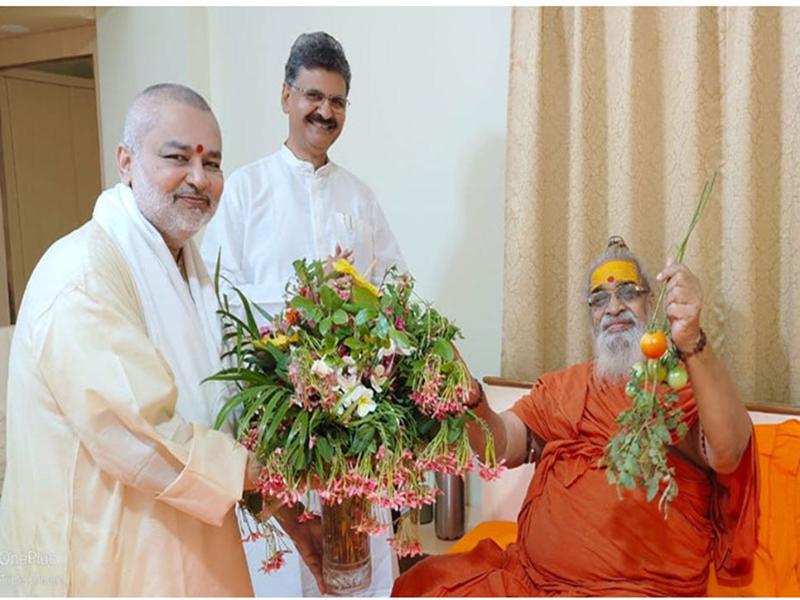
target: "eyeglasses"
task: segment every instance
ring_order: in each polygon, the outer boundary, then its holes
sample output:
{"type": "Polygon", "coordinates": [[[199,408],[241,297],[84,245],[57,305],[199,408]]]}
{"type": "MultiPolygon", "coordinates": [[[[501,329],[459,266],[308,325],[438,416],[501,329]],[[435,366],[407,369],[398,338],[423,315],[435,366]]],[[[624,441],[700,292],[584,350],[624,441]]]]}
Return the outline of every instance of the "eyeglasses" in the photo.
{"type": "Polygon", "coordinates": [[[307,89],[290,84],[286,84],[292,89],[302,94],[306,101],[314,105],[321,106],[327,98],[333,112],[344,113],[350,103],[346,97],[338,95],[328,95],[316,89],[307,89]]]}
{"type": "Polygon", "coordinates": [[[650,291],[648,288],[631,283],[621,283],[611,290],[598,290],[591,293],[587,299],[587,303],[592,310],[598,310],[607,307],[613,294],[622,304],[628,304],[640,296],[650,291]]]}

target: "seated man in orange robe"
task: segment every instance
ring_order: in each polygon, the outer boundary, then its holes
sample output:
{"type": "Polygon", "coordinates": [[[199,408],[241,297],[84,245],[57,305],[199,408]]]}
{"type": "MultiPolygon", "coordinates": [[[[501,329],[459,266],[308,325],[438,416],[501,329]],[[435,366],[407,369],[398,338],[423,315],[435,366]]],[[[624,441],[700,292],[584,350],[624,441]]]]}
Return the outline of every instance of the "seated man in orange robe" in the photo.
{"type": "MultiPolygon", "coordinates": [[[[705,595],[710,561],[714,562],[718,579],[734,585],[750,578],[757,535],[758,475],[751,420],[731,378],[708,344],[700,325],[702,298],[699,282],[686,266],[669,262],[656,280],[667,281],[666,306],[673,341],[684,357],[691,382],[679,395],[689,434],[670,448],[668,461],[675,470],[679,491],[665,520],[656,503],[647,501],[643,490],[625,491],[621,500],[599,463],[608,440],[619,430],[615,417],[632,403],[623,391],[631,365],[642,358],[639,341],[656,303],[645,271],[620,238],[615,237],[589,272],[586,290],[595,341],[595,361],[544,375],[512,409],[499,414],[489,408],[479,384],[472,382],[477,413],[489,423],[499,455],[510,468],[534,460],[537,466],[518,518],[518,538],[504,551],[491,540],[483,540],[471,552],[426,558],[395,581],[393,596],[562,596],[705,595]]],[[[481,455],[486,440],[478,426],[469,432],[472,447],[481,455]]]]}

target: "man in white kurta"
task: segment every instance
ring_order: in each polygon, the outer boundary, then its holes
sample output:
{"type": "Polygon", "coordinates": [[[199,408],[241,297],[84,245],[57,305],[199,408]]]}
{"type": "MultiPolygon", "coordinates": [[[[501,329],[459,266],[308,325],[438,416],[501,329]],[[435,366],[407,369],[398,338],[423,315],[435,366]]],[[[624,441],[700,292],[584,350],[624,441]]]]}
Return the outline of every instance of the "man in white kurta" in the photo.
{"type": "Polygon", "coordinates": [[[216,385],[200,386],[200,380],[219,369],[219,328],[214,318],[214,290],[191,236],[211,217],[222,189],[219,128],[205,101],[183,86],[160,85],[149,88],[136,98],[126,121],[126,138],[117,153],[122,183],[100,195],[90,222],[53,244],[33,271],[22,301],[10,353],[7,418],[8,462],[0,508],[0,591],[4,595],[112,596],[253,595],[233,507],[242,494],[248,470],[248,452],[227,433],[210,429],[224,391],[216,385]]]}
{"type": "MultiPolygon", "coordinates": [[[[292,263],[299,258],[324,259],[336,252],[337,246],[351,251],[355,267],[378,285],[387,269],[395,264],[401,272],[408,270],[395,238],[370,188],[347,170],[329,159],[328,150],[341,133],[345,122],[350,80],[350,69],[340,44],[326,33],[318,32],[299,36],[290,50],[282,92],[282,106],[289,119],[289,136],[278,152],[239,169],[228,178],[220,207],[203,235],[202,255],[211,273],[220,255],[220,272],[250,300],[272,315],[281,310],[285,285],[294,274],[292,263]]],[[[368,594],[389,596],[398,565],[387,543],[388,533],[371,539],[373,580],[368,594]]],[[[266,594],[279,581],[286,582],[286,574],[279,572],[268,577],[256,574],[254,580],[257,594],[266,594]]],[[[302,571],[302,593],[317,596],[318,590],[308,572],[302,571]]],[[[239,296],[228,293],[231,308],[240,308],[239,296]]],[[[254,317],[265,322],[256,310],[254,317]]]]}
{"type": "MultiPolygon", "coordinates": [[[[235,171],[227,180],[219,209],[207,228],[203,238],[202,253],[207,266],[212,273],[221,250],[221,273],[236,285],[247,298],[273,315],[282,310],[285,285],[294,274],[293,261],[299,258],[322,259],[334,254],[336,246],[351,250],[356,268],[378,284],[387,268],[395,264],[403,272],[406,267],[398,245],[371,190],[350,172],[330,160],[316,170],[313,164],[297,157],[285,144],[279,151],[235,171]]],[[[238,295],[228,294],[232,306],[239,306],[238,295]]]]}

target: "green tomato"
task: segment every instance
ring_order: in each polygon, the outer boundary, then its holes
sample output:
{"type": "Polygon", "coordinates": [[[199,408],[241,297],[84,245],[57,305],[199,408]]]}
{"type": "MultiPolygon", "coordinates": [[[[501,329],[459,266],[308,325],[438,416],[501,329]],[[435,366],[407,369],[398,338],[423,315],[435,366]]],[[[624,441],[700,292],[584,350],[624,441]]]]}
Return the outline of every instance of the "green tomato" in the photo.
{"type": "Polygon", "coordinates": [[[679,390],[685,387],[688,382],[688,374],[685,368],[679,365],[669,371],[667,375],[667,382],[670,387],[675,390],[679,390]]]}
{"type": "Polygon", "coordinates": [[[640,389],[638,384],[634,381],[630,381],[626,384],[625,391],[626,395],[630,398],[634,398],[640,389]]]}
{"type": "Polygon", "coordinates": [[[633,364],[631,368],[631,379],[637,382],[642,380],[645,375],[646,369],[645,365],[643,361],[640,361],[633,364]]]}
{"type": "Polygon", "coordinates": [[[651,379],[654,378],[659,382],[664,381],[667,375],[667,371],[666,366],[659,360],[655,359],[651,359],[647,361],[647,371],[648,375],[651,379]]]}

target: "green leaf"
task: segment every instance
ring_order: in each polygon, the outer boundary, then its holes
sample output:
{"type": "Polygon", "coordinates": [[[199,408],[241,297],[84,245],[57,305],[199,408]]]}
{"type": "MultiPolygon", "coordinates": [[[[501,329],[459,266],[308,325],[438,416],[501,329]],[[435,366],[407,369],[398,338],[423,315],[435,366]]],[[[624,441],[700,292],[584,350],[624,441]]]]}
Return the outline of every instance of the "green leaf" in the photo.
{"type": "Polygon", "coordinates": [[[385,338],[389,334],[390,328],[389,322],[385,316],[382,313],[378,315],[376,329],[376,335],[381,338],[385,338]]]}
{"type": "Polygon", "coordinates": [[[302,441],[305,437],[308,423],[308,411],[302,410],[294,422],[287,438],[286,443],[287,447],[292,442],[295,437],[299,435],[299,437],[302,441]]]}
{"type": "Polygon", "coordinates": [[[454,360],[455,356],[452,344],[444,338],[438,338],[431,349],[432,352],[440,356],[445,362],[451,362],[454,360]]]}
{"type": "Polygon", "coordinates": [[[239,368],[231,368],[219,372],[203,380],[203,382],[210,381],[232,381],[237,382],[242,381],[256,385],[273,383],[273,378],[268,375],[245,369],[239,368]]]}
{"type": "Polygon", "coordinates": [[[632,476],[625,472],[621,472],[619,477],[620,483],[626,488],[630,490],[635,490],[635,482],[632,476]]]}
{"type": "Polygon", "coordinates": [[[302,311],[308,319],[310,314],[317,310],[316,304],[309,299],[303,296],[295,296],[290,302],[290,306],[302,311]]]}
{"type": "Polygon", "coordinates": [[[456,442],[459,438],[461,436],[462,430],[460,427],[452,426],[448,429],[447,435],[447,439],[448,443],[452,444],[456,442]]]}
{"type": "Polygon", "coordinates": [[[276,412],[275,417],[270,424],[269,428],[266,433],[266,439],[271,439],[275,434],[282,421],[289,409],[291,405],[287,397],[287,401],[279,405],[276,412]]]}
{"type": "Polygon", "coordinates": [[[366,289],[355,285],[352,289],[352,302],[361,309],[368,308],[378,311],[380,306],[377,297],[366,289]]]}
{"type": "Polygon", "coordinates": [[[331,329],[332,325],[332,321],[330,317],[325,317],[319,324],[319,331],[322,336],[326,335],[331,329]]]}
{"type": "Polygon", "coordinates": [[[323,285],[320,289],[320,299],[323,306],[329,311],[333,311],[340,307],[343,302],[339,296],[327,285],[323,285]]]}
{"type": "Polygon", "coordinates": [[[654,427],[654,431],[657,438],[661,440],[666,443],[667,443],[671,440],[671,436],[667,426],[663,424],[659,424],[654,427]]]}
{"type": "Polygon", "coordinates": [[[316,447],[319,453],[326,462],[332,461],[333,454],[333,450],[326,436],[319,436],[316,443],[316,447]]]}
{"type": "MultiPolygon", "coordinates": [[[[237,439],[241,439],[249,429],[253,417],[261,407],[261,403],[258,401],[258,397],[263,395],[265,391],[261,390],[255,395],[255,400],[250,405],[246,407],[245,411],[239,420],[236,435],[237,439]]],[[[246,390],[245,392],[253,390],[246,390]]]]}
{"type": "Polygon", "coordinates": [[[276,388],[263,399],[266,404],[262,414],[259,426],[260,428],[260,434],[258,442],[260,446],[263,445],[266,439],[266,434],[268,430],[276,407],[281,401],[289,402],[289,391],[281,388],[276,388]]]}
{"type": "Polygon", "coordinates": [[[306,466],[307,453],[302,450],[297,450],[294,465],[297,470],[301,470],[306,466]]]}
{"type": "Polygon", "coordinates": [[[356,316],[355,322],[356,326],[360,326],[366,324],[377,316],[377,313],[374,309],[365,308],[360,310],[356,316]]]}
{"type": "Polygon", "coordinates": [[[390,336],[400,348],[407,349],[412,348],[413,344],[411,340],[407,334],[403,332],[396,329],[392,328],[390,334],[390,336]]]}
{"type": "Polygon", "coordinates": [[[315,468],[316,472],[320,479],[324,479],[324,467],[321,455],[318,451],[315,455],[315,468]]]}
{"type": "Polygon", "coordinates": [[[342,325],[347,323],[348,317],[347,313],[343,309],[338,309],[333,313],[332,318],[333,322],[338,325],[342,325]]]}
{"type": "Polygon", "coordinates": [[[227,400],[218,414],[213,429],[219,430],[222,425],[225,421],[229,413],[236,407],[244,402],[243,392],[233,396],[227,400]]]}
{"type": "Polygon", "coordinates": [[[346,346],[354,350],[362,348],[365,345],[355,337],[348,337],[343,342],[346,346]]]}
{"type": "Polygon", "coordinates": [[[233,290],[239,297],[247,319],[246,325],[251,335],[255,338],[260,337],[259,334],[258,327],[252,313],[249,302],[243,293],[238,288],[234,287],[233,290]]]}
{"type": "Polygon", "coordinates": [[[652,501],[658,493],[659,489],[659,482],[661,480],[657,477],[655,477],[646,482],[646,498],[648,502],[652,501]]]}

